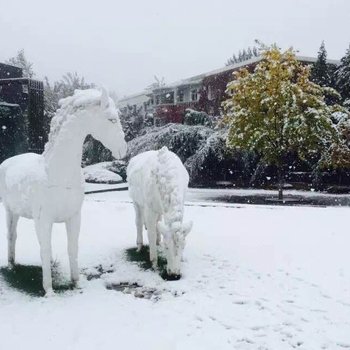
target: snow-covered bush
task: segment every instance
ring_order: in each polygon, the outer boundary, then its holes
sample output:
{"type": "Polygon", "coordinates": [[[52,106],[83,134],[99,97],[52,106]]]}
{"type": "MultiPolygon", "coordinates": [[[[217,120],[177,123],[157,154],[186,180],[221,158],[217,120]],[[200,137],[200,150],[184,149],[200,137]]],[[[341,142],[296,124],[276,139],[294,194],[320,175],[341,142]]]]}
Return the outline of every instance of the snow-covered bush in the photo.
{"type": "Polygon", "coordinates": [[[119,183],[123,181],[123,178],[119,175],[113,172],[108,169],[111,164],[111,162],[101,162],[103,163],[99,163],[87,166],[83,169],[84,176],[86,182],[95,183],[107,183],[112,184],[119,183]]]}
{"type": "Polygon", "coordinates": [[[224,129],[214,130],[204,126],[191,126],[179,124],[167,124],[166,126],[150,128],[146,130],[145,134],[132,140],[128,144],[127,160],[140,153],[150,150],[157,150],[165,146],[170,150],[177,154],[184,164],[190,175],[190,180],[191,184],[210,184],[219,180],[226,180],[236,182],[240,184],[248,184],[253,173],[256,162],[255,156],[251,152],[239,151],[230,152],[226,146],[226,135],[227,131],[224,129]]]}
{"type": "Polygon", "coordinates": [[[142,107],[136,109],[132,106],[129,105],[123,109],[120,114],[120,119],[124,130],[125,136],[126,141],[130,141],[139,135],[141,130],[145,127],[145,121],[146,119],[148,124],[148,116],[145,116],[143,112],[142,107]]]}
{"type": "Polygon", "coordinates": [[[160,127],[147,128],[142,136],[136,138],[128,142],[128,148],[127,157],[128,159],[142,152],[150,150],[157,150],[165,146],[170,150],[177,154],[183,162],[197,151],[206,141],[208,137],[214,133],[212,129],[202,126],[188,126],[180,124],[168,124],[160,127]]]}
{"type": "Polygon", "coordinates": [[[107,162],[106,165],[107,163],[106,169],[114,173],[119,175],[122,179],[124,181],[126,181],[127,176],[126,173],[127,164],[125,161],[121,160],[115,160],[112,162],[107,162]]]}
{"type": "Polygon", "coordinates": [[[197,111],[192,109],[186,109],[186,111],[184,119],[184,124],[189,125],[201,125],[208,126],[208,127],[212,126],[212,122],[210,118],[207,113],[201,111],[197,111]]]}

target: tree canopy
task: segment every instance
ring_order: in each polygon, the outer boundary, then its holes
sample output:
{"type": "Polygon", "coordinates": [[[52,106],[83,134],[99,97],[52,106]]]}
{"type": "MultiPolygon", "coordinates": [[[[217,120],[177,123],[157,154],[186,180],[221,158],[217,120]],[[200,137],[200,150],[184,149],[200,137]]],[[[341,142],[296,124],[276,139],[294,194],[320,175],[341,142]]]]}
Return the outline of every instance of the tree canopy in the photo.
{"type": "Polygon", "coordinates": [[[11,58],[6,61],[6,63],[22,68],[23,72],[23,76],[29,78],[33,78],[35,75],[33,68],[33,64],[27,60],[23,49],[19,50],[16,56],[11,58]]]}
{"type": "Polygon", "coordinates": [[[324,91],[322,87],[310,81],[310,67],[304,65],[296,59],[295,52],[291,49],[282,52],[274,45],[262,51],[262,60],[257,65],[253,73],[249,73],[246,68],[234,73],[234,80],[228,84],[227,93],[230,97],[223,103],[225,114],[225,120],[229,126],[227,142],[230,147],[255,151],[269,164],[276,166],[279,171],[283,173],[283,168],[286,156],[290,153],[296,154],[302,159],[313,157],[320,153],[335,136],[336,132],[330,117],[332,110],[324,101],[324,91]]]}

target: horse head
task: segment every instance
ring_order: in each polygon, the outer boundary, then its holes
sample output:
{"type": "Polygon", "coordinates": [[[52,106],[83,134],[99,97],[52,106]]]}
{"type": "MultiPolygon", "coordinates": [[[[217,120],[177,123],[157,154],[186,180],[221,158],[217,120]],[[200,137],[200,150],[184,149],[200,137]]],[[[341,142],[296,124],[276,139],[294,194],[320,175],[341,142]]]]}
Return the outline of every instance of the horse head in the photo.
{"type": "Polygon", "coordinates": [[[113,100],[108,95],[107,90],[102,89],[99,103],[95,105],[88,117],[88,123],[84,123],[88,133],[90,134],[112,152],[112,155],[116,158],[122,158],[126,155],[127,147],[124,137],[124,133],[120,121],[118,113],[113,100]]]}
{"type": "Polygon", "coordinates": [[[182,256],[185,245],[185,241],[186,237],[192,228],[192,221],[185,223],[175,222],[171,224],[167,224],[160,220],[157,227],[163,238],[163,243],[165,254],[167,261],[167,273],[171,279],[179,279],[181,275],[180,269],[182,256]]]}

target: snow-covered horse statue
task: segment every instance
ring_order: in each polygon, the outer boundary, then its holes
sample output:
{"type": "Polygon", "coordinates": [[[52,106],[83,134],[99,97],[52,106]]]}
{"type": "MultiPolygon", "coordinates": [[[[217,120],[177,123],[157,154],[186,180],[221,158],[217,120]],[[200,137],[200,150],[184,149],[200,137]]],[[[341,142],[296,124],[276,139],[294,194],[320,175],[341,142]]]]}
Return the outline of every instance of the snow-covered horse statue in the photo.
{"type": "Polygon", "coordinates": [[[90,88],[90,90],[76,90],[73,96],[61,100],[59,109],[52,120],[49,140],[46,145],[43,154],[25,153],[5,160],[0,166],[0,192],[7,216],[8,240],[8,262],[10,268],[15,262],[15,246],[17,235],[16,228],[19,217],[33,219],[40,246],[43,274],[43,286],[47,296],[52,294],[51,259],[51,233],[53,223],[65,222],[68,239],[68,251],[70,262],[71,279],[74,284],[79,278],[78,262],[77,258],[78,250],[78,240],[80,225],[81,208],[84,196],[84,180],[81,169],[82,147],[86,137],[89,133],[111,150],[114,157],[121,158],[125,156],[126,150],[126,144],[117,111],[113,102],[105,90],[101,91],[90,88]]]}
{"type": "Polygon", "coordinates": [[[157,248],[162,238],[167,262],[167,271],[168,275],[175,279],[180,278],[180,267],[183,251],[185,244],[185,238],[192,228],[192,222],[183,223],[184,201],[185,194],[188,187],[189,177],[188,173],[178,156],[164,147],[161,150],[144,152],[132,158],[127,169],[127,175],[129,186],[129,192],[134,204],[136,215],[137,237],[137,246],[139,251],[142,247],[143,241],[142,230],[144,224],[147,230],[150,252],[150,259],[154,267],[157,268],[157,248]]]}

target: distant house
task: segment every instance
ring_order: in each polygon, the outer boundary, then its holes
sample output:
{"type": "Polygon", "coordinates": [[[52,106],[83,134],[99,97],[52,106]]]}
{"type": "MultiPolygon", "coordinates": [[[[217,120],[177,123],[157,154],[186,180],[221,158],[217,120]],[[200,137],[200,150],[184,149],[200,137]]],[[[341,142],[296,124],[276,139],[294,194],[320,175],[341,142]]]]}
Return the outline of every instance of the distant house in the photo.
{"type": "MultiPolygon", "coordinates": [[[[226,86],[233,78],[232,73],[244,67],[252,71],[261,59],[261,57],[254,57],[252,59],[188,78],[157,88],[152,89],[152,91],[144,92],[142,103],[147,106],[148,110],[153,112],[155,124],[163,124],[171,122],[178,123],[182,123],[185,115],[185,110],[189,108],[208,113],[209,115],[216,116],[220,114],[222,101],[226,98],[226,86]]],[[[305,64],[313,64],[317,59],[312,57],[297,56],[298,60],[305,64]]],[[[134,96],[126,97],[122,100],[125,106],[134,101],[134,96]]],[[[339,61],[332,60],[327,60],[331,64],[339,65],[339,61]]]]}
{"type": "MultiPolygon", "coordinates": [[[[0,63],[0,101],[2,105],[0,112],[0,123],[1,127],[0,131],[2,139],[6,137],[11,138],[10,132],[11,128],[7,128],[7,124],[12,124],[11,114],[16,115],[17,123],[21,123],[26,126],[26,131],[24,137],[27,139],[20,141],[27,144],[25,151],[38,152],[42,152],[47,138],[44,117],[44,95],[43,82],[36,80],[23,77],[22,69],[6,64],[0,63]],[[12,107],[13,113],[10,112],[12,107]],[[20,112],[21,117],[18,116],[20,112]]],[[[11,148],[6,154],[14,155],[17,151],[11,148]]],[[[1,147],[7,147],[3,143],[1,147]]]]}
{"type": "Polygon", "coordinates": [[[137,94],[130,95],[126,97],[119,100],[118,102],[118,106],[119,110],[123,113],[127,113],[128,109],[129,110],[135,113],[139,111],[144,114],[153,112],[153,108],[151,102],[151,98],[152,90],[144,90],[144,91],[137,94]]]}

